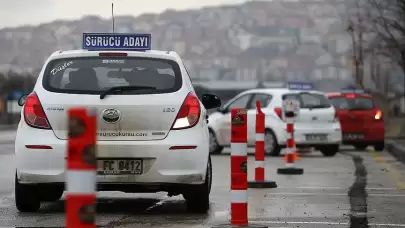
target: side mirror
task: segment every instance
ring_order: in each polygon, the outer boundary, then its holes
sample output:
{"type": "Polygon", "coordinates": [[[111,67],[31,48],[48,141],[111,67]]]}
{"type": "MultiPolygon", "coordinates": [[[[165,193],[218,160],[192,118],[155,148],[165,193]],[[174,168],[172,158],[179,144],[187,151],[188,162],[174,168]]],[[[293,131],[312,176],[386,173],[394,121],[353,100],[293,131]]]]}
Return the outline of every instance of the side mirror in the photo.
{"type": "Polygon", "coordinates": [[[202,95],[202,99],[201,101],[206,109],[210,109],[217,108],[221,106],[221,101],[218,96],[211,94],[204,94],[202,95]]]}
{"type": "Polygon", "coordinates": [[[19,98],[18,103],[18,105],[22,107],[22,105],[23,107],[25,103],[28,95],[23,95],[23,96],[19,98]]]}

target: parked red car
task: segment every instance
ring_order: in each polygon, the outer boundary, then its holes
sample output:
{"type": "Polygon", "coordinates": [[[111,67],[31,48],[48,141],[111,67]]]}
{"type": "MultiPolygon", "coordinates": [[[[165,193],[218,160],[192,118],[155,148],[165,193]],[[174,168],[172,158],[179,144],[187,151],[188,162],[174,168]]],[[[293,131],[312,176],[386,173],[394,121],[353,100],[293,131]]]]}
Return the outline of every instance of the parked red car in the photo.
{"type": "Polygon", "coordinates": [[[382,111],[376,107],[370,94],[366,94],[363,90],[344,90],[339,93],[329,93],[328,96],[335,108],[337,116],[340,120],[342,132],[342,143],[348,145],[353,145],[358,150],[365,150],[369,145],[374,146],[375,151],[382,151],[384,148],[384,121],[382,111]]]}

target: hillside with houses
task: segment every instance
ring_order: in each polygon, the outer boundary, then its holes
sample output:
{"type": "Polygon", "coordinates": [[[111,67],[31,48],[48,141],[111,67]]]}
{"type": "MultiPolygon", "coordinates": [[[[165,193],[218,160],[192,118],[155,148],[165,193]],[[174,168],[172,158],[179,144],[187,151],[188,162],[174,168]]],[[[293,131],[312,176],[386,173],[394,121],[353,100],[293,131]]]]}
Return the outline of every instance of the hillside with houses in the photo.
{"type": "MultiPolygon", "coordinates": [[[[275,1],[253,1],[242,4],[218,7],[208,7],[196,10],[175,11],[169,10],[159,14],[144,14],[137,17],[121,16],[116,18],[115,23],[116,32],[133,33],[151,33],[153,37],[153,49],[174,50],[182,56],[194,81],[228,80],[249,81],[263,80],[268,81],[305,80],[316,81],[320,80],[351,81],[350,38],[345,31],[348,8],[348,0],[320,1],[313,0],[289,1],[273,0],[275,1]]],[[[76,21],[58,21],[33,27],[29,26],[4,29],[0,30],[0,72],[11,69],[36,72],[48,55],[54,51],[81,48],[82,32],[112,32],[111,21],[95,16],[88,16],[76,21]]]]}

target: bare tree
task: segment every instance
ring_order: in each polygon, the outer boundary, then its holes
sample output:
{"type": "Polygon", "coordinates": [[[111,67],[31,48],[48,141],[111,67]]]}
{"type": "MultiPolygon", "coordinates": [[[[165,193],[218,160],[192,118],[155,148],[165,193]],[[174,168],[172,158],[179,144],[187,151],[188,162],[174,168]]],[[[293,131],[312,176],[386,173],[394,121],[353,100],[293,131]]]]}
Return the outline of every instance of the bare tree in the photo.
{"type": "Polygon", "coordinates": [[[362,87],[360,88],[365,89],[364,80],[364,35],[365,31],[364,18],[363,12],[362,14],[361,9],[359,2],[356,2],[355,7],[355,11],[354,15],[351,15],[348,22],[348,26],[346,31],[350,34],[352,42],[352,60],[355,70],[353,74],[355,81],[356,85],[362,87]]]}
{"type": "Polygon", "coordinates": [[[365,11],[367,14],[367,28],[369,33],[374,39],[373,45],[370,48],[377,50],[379,55],[383,55],[395,61],[401,68],[405,74],[405,4],[405,0],[366,0],[367,3],[365,11]]]}

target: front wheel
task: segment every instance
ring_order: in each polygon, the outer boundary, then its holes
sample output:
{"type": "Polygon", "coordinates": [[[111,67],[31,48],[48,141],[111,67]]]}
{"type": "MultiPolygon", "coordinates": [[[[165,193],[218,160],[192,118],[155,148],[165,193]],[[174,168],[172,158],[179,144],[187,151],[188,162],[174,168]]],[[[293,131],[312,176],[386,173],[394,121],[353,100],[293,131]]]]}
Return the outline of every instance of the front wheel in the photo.
{"type": "Polygon", "coordinates": [[[204,214],[208,212],[209,208],[209,196],[211,191],[212,181],[212,168],[211,157],[209,157],[207,167],[206,177],[204,183],[200,185],[192,186],[184,193],[183,192],[183,197],[185,198],[187,206],[187,210],[194,213],[200,213],[204,214]]]}
{"type": "Polygon", "coordinates": [[[281,149],[278,143],[275,135],[274,132],[266,128],[264,136],[265,154],[269,154],[271,156],[279,156],[280,154],[281,149]]]}
{"type": "Polygon", "coordinates": [[[336,155],[338,153],[339,149],[339,145],[327,145],[329,146],[324,146],[320,147],[320,150],[322,154],[326,157],[332,157],[336,155]]]}

